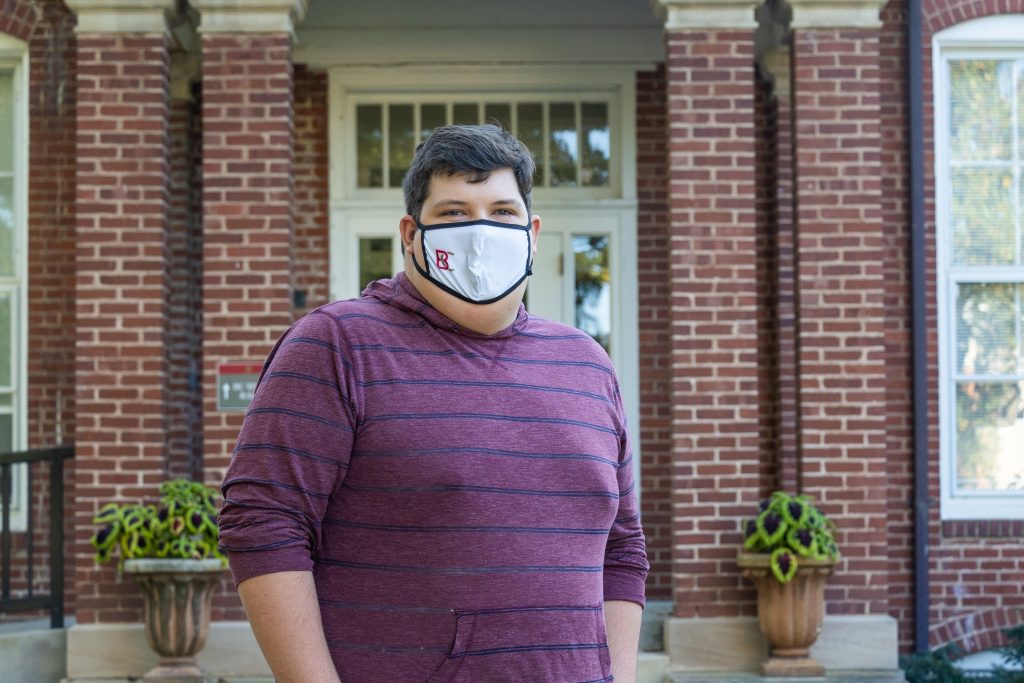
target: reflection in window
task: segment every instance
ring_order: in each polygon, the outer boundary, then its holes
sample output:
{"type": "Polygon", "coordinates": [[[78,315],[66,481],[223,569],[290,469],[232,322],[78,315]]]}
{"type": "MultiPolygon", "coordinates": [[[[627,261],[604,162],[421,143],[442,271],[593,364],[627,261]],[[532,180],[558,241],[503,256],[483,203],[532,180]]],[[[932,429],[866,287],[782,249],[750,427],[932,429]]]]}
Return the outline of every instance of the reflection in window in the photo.
{"type": "Polygon", "coordinates": [[[404,176],[411,164],[415,143],[413,112],[413,105],[389,105],[389,187],[401,187],[404,176]]]}
{"type": "Polygon", "coordinates": [[[437,128],[446,125],[447,121],[446,107],[442,104],[426,104],[421,106],[421,124],[420,141],[425,140],[437,128]]]}
{"type": "Polygon", "coordinates": [[[511,105],[507,103],[489,103],[485,105],[485,112],[484,119],[485,123],[493,123],[499,125],[503,130],[512,131],[511,112],[511,105]]]}
{"type": "Polygon", "coordinates": [[[359,238],[359,287],[361,292],[370,283],[379,279],[391,277],[393,273],[392,259],[393,239],[389,238],[359,238]]]}
{"type": "Polygon", "coordinates": [[[536,165],[535,186],[544,186],[545,182],[544,141],[544,126],[543,105],[539,103],[522,103],[517,105],[517,120],[518,125],[517,136],[530,150],[536,165]]]}
{"type": "Polygon", "coordinates": [[[956,490],[1024,490],[1024,395],[1021,382],[961,382],[957,384],[956,403],[956,449],[957,453],[956,490]]]}
{"type": "Polygon", "coordinates": [[[453,105],[453,124],[459,125],[464,124],[474,125],[480,123],[479,116],[479,106],[475,103],[457,103],[453,105]]]}
{"type": "Polygon", "coordinates": [[[550,186],[576,186],[576,165],[578,153],[578,142],[576,126],[575,107],[573,103],[552,103],[549,108],[550,128],[550,186]]]}
{"type": "MultiPolygon", "coordinates": [[[[570,101],[544,102],[538,101],[438,102],[415,104],[356,104],[356,185],[360,188],[399,188],[413,156],[415,147],[439,127],[448,124],[466,124],[495,123],[515,134],[529,149],[536,164],[534,187],[586,188],[606,188],[611,186],[612,136],[608,102],[592,101],[570,101]]],[[[997,224],[986,224],[985,231],[1003,230],[1004,221],[997,224]]],[[[1006,212],[1005,201],[992,210],[1006,212]]],[[[965,210],[965,220],[970,221],[973,214],[965,210]]],[[[975,189],[973,185],[964,189],[968,195],[975,189]]],[[[973,223],[963,228],[967,233],[974,228],[973,223]]],[[[975,186],[986,179],[974,178],[975,186]]]]}
{"type": "Polygon", "coordinates": [[[965,376],[1014,373],[1024,370],[1024,359],[1022,355],[1022,331],[1018,323],[1024,286],[1007,284],[964,284],[957,286],[957,372],[965,376]]]}
{"type": "Polygon", "coordinates": [[[593,337],[610,354],[611,312],[611,293],[609,251],[609,237],[605,235],[574,235],[572,239],[575,270],[575,326],[593,337]]]}
{"type": "Polygon", "coordinates": [[[378,105],[359,105],[356,112],[357,130],[357,174],[359,187],[372,188],[383,186],[383,154],[382,107],[378,105]]]}
{"type": "Polygon", "coordinates": [[[582,171],[582,186],[605,186],[609,185],[610,135],[606,103],[581,103],[582,140],[583,144],[582,171]]]}
{"type": "Polygon", "coordinates": [[[1021,178],[1024,95],[1021,85],[1024,59],[949,59],[948,126],[943,132],[947,163],[937,169],[948,186],[948,222],[942,228],[950,252],[942,266],[954,296],[947,304],[954,327],[947,347],[953,372],[946,380],[954,424],[947,427],[953,451],[942,467],[952,469],[953,496],[988,491],[1024,490],[1024,286],[1012,272],[1022,264],[1021,244],[1024,215],[1021,178]]]}

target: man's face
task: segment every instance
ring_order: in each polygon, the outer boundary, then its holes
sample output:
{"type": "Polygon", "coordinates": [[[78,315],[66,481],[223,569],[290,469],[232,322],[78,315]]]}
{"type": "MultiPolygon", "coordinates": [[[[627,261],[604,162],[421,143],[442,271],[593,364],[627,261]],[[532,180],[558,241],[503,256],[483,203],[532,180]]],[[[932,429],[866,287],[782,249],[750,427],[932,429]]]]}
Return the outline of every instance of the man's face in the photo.
{"type": "Polygon", "coordinates": [[[477,183],[468,182],[470,176],[463,174],[433,176],[428,186],[428,192],[421,211],[420,222],[425,225],[483,219],[522,225],[527,222],[527,210],[511,168],[503,168],[491,172],[487,180],[477,183]]]}
{"type": "MultiPolygon", "coordinates": [[[[541,220],[536,216],[530,216],[518,188],[513,170],[509,167],[492,171],[486,181],[475,183],[468,182],[471,176],[464,174],[434,176],[429,183],[427,196],[421,209],[420,222],[425,225],[481,220],[504,222],[517,225],[531,224],[531,244],[535,254],[541,220]]],[[[425,263],[421,243],[417,236],[417,227],[414,219],[407,215],[401,221],[400,228],[406,253],[406,272],[417,285],[423,280],[411,267],[410,255],[414,254],[418,263],[425,263]]],[[[525,289],[525,281],[519,289],[517,303],[525,289]]]]}

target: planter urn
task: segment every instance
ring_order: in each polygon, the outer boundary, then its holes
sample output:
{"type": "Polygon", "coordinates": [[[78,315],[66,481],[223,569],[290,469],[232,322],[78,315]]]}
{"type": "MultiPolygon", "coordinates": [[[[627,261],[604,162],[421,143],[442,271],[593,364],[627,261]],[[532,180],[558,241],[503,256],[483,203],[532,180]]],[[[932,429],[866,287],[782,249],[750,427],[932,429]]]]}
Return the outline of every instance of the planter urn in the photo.
{"type": "Polygon", "coordinates": [[[205,644],[209,629],[213,591],[223,577],[224,567],[219,559],[133,559],[125,561],[123,571],[133,577],[143,592],[145,632],[149,645],[159,656],[159,664],[144,676],[143,683],[206,683],[206,679],[195,658],[205,644]]]}
{"type": "Polygon", "coordinates": [[[770,569],[770,555],[763,553],[739,553],[738,562],[744,576],[755,584],[758,597],[758,612],[761,631],[770,645],[770,656],[762,665],[763,676],[818,677],[825,675],[824,667],[809,655],[809,651],[821,631],[825,608],[824,593],[826,581],[834,565],[833,561],[799,557],[797,573],[787,584],[779,583],[770,569]]]}

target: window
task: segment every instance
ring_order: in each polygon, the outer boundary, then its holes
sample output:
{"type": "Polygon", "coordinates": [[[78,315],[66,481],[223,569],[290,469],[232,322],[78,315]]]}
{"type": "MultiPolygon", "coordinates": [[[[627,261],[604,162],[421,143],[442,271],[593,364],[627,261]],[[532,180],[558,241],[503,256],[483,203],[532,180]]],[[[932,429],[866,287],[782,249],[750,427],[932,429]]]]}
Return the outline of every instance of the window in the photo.
{"type": "MultiPolygon", "coordinates": [[[[25,45],[0,34],[0,452],[23,450],[27,444],[25,375],[27,364],[25,334],[26,330],[27,156],[27,119],[25,45]]],[[[26,478],[24,466],[12,467],[12,498],[11,525],[14,530],[25,529],[26,478]]]]}
{"type": "Polygon", "coordinates": [[[940,404],[942,515],[946,519],[1024,518],[1024,45],[980,45],[972,42],[984,19],[940,34],[936,40],[936,165],[938,220],[938,277],[940,317],[940,404]]]}
{"type": "Polygon", "coordinates": [[[418,102],[369,100],[355,103],[356,186],[360,189],[377,189],[399,188],[412,159],[416,145],[428,137],[435,128],[453,123],[497,123],[516,134],[530,149],[536,163],[535,188],[608,188],[612,183],[612,135],[608,99],[580,98],[545,99],[536,95],[514,100],[506,95],[500,100],[467,101],[463,98],[428,98],[418,102]]]}

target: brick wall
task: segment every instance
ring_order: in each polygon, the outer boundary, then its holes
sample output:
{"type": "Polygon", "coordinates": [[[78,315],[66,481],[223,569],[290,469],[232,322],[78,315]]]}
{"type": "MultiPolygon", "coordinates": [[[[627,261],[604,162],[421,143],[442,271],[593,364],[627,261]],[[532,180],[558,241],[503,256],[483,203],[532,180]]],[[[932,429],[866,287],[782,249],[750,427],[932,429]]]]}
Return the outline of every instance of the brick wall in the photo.
{"type": "Polygon", "coordinates": [[[294,140],[294,188],[295,200],[294,235],[295,267],[293,272],[295,289],[306,294],[306,306],[295,311],[296,317],[311,309],[329,302],[329,254],[328,181],[328,124],[327,75],[297,64],[295,69],[294,140]]]}
{"type": "Polygon", "coordinates": [[[880,90],[878,30],[872,29],[800,29],[793,35],[797,226],[800,407],[801,489],[816,499],[837,524],[843,557],[827,590],[828,608],[832,613],[877,614],[887,611],[885,388],[880,157],[880,90]]]}
{"type": "Polygon", "coordinates": [[[752,612],[751,590],[742,584],[734,562],[740,539],[737,521],[755,509],[759,486],[758,382],[756,328],[754,62],[752,32],[719,30],[703,32],[670,31],[667,36],[667,86],[669,121],[669,275],[672,347],[672,474],[674,590],[676,616],[728,616],[752,612]]]}
{"type": "Polygon", "coordinates": [[[75,576],[77,587],[76,616],[79,623],[139,620],[139,593],[121,587],[113,567],[96,568],[88,541],[93,530],[92,517],[101,505],[112,500],[136,500],[151,497],[166,473],[167,397],[167,297],[169,269],[167,256],[168,152],[167,121],[169,60],[164,36],[79,34],[77,38],[77,204],[76,309],[77,313],[76,404],[75,576]]]}
{"type": "Polygon", "coordinates": [[[669,249],[668,240],[665,69],[661,67],[654,71],[638,72],[636,81],[637,103],[638,283],[640,383],[641,509],[651,569],[647,583],[648,599],[671,599],[671,559],[672,539],[671,516],[671,419],[669,398],[671,362],[670,318],[668,276],[669,249]]]}
{"type": "Polygon", "coordinates": [[[40,6],[51,4],[46,1],[34,3],[30,0],[1,0],[0,5],[0,32],[10,35],[27,42],[31,39],[39,13],[40,6]]]}
{"type": "MultiPolygon", "coordinates": [[[[283,34],[245,35],[204,34],[202,38],[203,250],[203,380],[204,480],[217,486],[222,482],[241,425],[243,412],[217,411],[215,387],[218,363],[241,360],[262,362],[292,320],[293,128],[293,99],[290,37],[283,34]]],[[[244,618],[234,590],[214,595],[214,619],[244,618]]]]}

